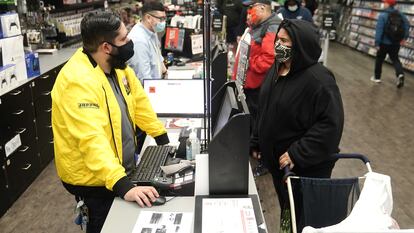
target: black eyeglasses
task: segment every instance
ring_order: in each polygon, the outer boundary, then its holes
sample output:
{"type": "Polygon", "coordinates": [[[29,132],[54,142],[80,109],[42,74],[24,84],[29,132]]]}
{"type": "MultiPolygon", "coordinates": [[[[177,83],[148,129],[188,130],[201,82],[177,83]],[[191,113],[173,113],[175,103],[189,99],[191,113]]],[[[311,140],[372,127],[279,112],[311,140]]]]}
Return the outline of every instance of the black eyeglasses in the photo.
{"type": "Polygon", "coordinates": [[[166,17],[159,17],[151,14],[147,14],[149,15],[160,20],[161,21],[166,21],[166,17]]]}

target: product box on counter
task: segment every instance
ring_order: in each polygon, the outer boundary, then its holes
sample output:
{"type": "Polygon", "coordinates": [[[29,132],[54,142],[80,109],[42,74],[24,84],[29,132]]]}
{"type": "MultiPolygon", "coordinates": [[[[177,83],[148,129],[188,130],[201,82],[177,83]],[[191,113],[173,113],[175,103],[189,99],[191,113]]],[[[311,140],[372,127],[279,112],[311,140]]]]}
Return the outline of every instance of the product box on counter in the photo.
{"type": "Polygon", "coordinates": [[[16,66],[12,64],[11,64],[9,65],[8,65],[0,67],[0,94],[2,94],[17,86],[19,82],[18,81],[16,75],[16,66]]]}
{"type": "Polygon", "coordinates": [[[21,30],[20,25],[19,18],[17,13],[8,13],[6,14],[1,14],[0,17],[0,25],[1,23],[0,32],[0,38],[4,38],[11,37],[19,35],[21,35],[21,30]]]}
{"type": "Polygon", "coordinates": [[[25,56],[23,44],[23,36],[19,35],[14,37],[0,39],[0,66],[6,66],[4,65],[14,64],[16,67],[16,73],[17,81],[23,81],[27,79],[26,65],[25,60],[25,56]]]}
{"type": "Polygon", "coordinates": [[[32,78],[40,75],[39,54],[38,56],[38,53],[32,52],[28,53],[26,53],[25,56],[26,69],[28,78],[32,78]]]}

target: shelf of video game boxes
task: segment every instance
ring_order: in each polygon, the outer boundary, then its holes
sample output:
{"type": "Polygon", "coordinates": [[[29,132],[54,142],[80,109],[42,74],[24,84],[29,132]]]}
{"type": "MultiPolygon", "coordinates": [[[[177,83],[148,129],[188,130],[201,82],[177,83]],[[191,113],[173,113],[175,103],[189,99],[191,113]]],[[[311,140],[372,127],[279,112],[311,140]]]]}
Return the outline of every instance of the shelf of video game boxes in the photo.
{"type": "Polygon", "coordinates": [[[81,34],[80,25],[81,21],[84,15],[93,12],[104,11],[104,0],[83,1],[83,3],[76,3],[82,1],[77,1],[73,0],[69,1],[64,1],[60,0],[56,1],[49,0],[46,2],[52,3],[53,6],[50,10],[50,21],[53,23],[57,30],[57,36],[55,32],[46,36],[58,41],[61,47],[67,47],[73,44],[77,43],[81,41],[80,32],[81,34]]]}
{"type": "MultiPolygon", "coordinates": [[[[376,55],[375,42],[375,29],[378,17],[383,10],[383,2],[379,0],[362,1],[358,0],[353,4],[350,16],[348,17],[347,22],[343,24],[345,35],[338,40],[343,43],[362,52],[374,56],[376,55]]],[[[399,55],[404,68],[411,71],[414,71],[414,0],[410,1],[397,1],[396,8],[405,14],[410,22],[409,37],[401,47],[399,55]]]]}

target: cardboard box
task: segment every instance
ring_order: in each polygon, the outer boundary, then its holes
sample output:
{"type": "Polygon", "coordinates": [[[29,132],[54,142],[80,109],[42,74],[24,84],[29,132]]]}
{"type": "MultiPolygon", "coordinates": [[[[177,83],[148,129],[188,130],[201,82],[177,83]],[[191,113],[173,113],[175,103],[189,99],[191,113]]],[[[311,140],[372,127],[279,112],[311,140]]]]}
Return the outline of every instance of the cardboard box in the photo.
{"type": "Polygon", "coordinates": [[[28,78],[32,78],[40,75],[40,69],[39,58],[38,53],[30,52],[31,53],[26,53],[25,56],[26,69],[28,78]]]}
{"type": "Polygon", "coordinates": [[[0,15],[0,25],[1,23],[0,32],[0,38],[4,38],[11,37],[19,35],[21,35],[21,29],[18,14],[16,13],[6,13],[8,14],[4,14],[0,15]]]}
{"type": "Polygon", "coordinates": [[[11,64],[1,67],[0,68],[0,94],[2,94],[10,90],[16,86],[18,86],[18,83],[16,75],[16,69],[15,65],[11,64]]]}
{"type": "Polygon", "coordinates": [[[16,67],[16,77],[19,82],[27,79],[27,74],[26,67],[24,50],[23,43],[23,36],[18,36],[7,38],[0,39],[0,66],[6,66],[4,65],[14,64],[16,67]]]}

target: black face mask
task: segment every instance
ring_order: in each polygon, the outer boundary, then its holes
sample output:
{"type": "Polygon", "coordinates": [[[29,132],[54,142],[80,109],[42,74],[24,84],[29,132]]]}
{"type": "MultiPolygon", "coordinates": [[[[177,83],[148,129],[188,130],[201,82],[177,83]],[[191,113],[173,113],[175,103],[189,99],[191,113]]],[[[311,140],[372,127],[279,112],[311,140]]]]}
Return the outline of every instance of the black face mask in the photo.
{"type": "Polygon", "coordinates": [[[134,45],[132,40],[131,40],[125,44],[121,46],[117,46],[109,42],[106,43],[108,43],[114,47],[117,48],[118,52],[117,54],[108,54],[111,55],[111,59],[109,59],[109,62],[113,69],[125,69],[126,67],[126,63],[134,54],[134,45]]]}

